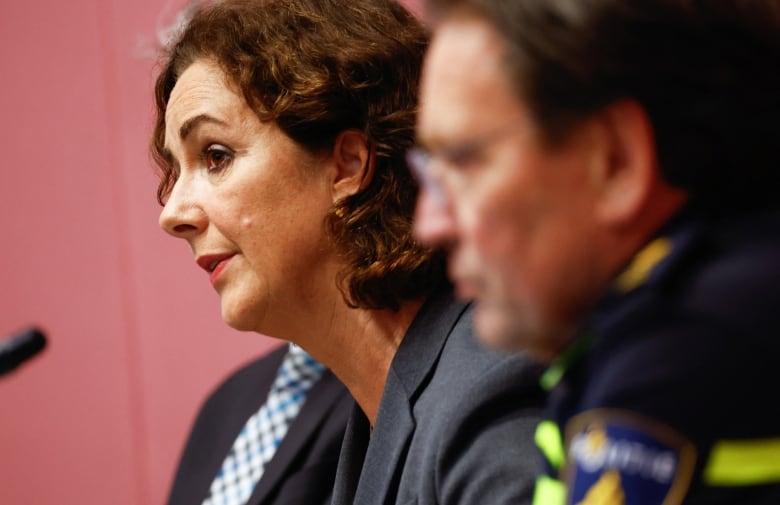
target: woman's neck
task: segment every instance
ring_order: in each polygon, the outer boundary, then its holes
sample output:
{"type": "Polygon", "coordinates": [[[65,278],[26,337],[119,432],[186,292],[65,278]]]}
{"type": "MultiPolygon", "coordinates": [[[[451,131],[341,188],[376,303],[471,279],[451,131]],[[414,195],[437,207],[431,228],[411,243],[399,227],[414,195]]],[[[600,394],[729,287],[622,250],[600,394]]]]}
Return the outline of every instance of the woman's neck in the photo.
{"type": "Polygon", "coordinates": [[[403,303],[399,311],[383,310],[353,309],[344,304],[335,309],[327,334],[314,335],[305,342],[297,342],[313,356],[329,368],[346,386],[373,426],[375,422],[391,363],[412,321],[422,305],[422,300],[403,303]]]}

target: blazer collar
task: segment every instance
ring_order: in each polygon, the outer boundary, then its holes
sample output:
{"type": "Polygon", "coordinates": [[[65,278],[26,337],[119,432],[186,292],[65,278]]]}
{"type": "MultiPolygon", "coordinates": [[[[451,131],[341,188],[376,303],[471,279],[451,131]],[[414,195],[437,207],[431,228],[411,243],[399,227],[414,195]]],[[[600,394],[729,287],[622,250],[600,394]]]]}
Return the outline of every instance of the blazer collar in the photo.
{"type": "Polygon", "coordinates": [[[411,404],[414,400],[429,376],[434,370],[445,343],[453,328],[468,305],[467,303],[456,301],[449,283],[443,282],[441,286],[428,298],[412,322],[394,357],[387,383],[396,380],[406,393],[411,404]]]}
{"type": "Polygon", "coordinates": [[[368,444],[368,424],[361,411],[354,412],[348,428],[342,458],[346,458],[344,471],[345,486],[343,498],[332,503],[392,503],[395,499],[395,487],[399,482],[409,444],[416,425],[412,410],[416,398],[433,372],[448,336],[468,304],[455,302],[450,285],[440,287],[423,305],[407,331],[391,364],[377,418],[377,422],[368,444]],[[359,467],[362,458],[362,471],[354,470],[359,467]]]}

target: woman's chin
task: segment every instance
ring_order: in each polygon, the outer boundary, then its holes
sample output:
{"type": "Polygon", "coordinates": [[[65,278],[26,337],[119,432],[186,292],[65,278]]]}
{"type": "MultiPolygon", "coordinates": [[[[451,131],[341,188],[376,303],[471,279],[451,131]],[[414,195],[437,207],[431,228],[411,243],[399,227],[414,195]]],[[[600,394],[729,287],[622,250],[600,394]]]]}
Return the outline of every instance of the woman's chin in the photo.
{"type": "Polygon", "coordinates": [[[250,331],[254,331],[254,328],[250,325],[245,324],[241,321],[236,321],[232,319],[228,319],[223,317],[224,322],[230,327],[235,330],[245,332],[250,331]]]}
{"type": "Polygon", "coordinates": [[[257,324],[257,312],[244,307],[240,308],[232,304],[226,304],[223,299],[222,310],[222,320],[230,327],[239,331],[258,331],[257,324]]]}

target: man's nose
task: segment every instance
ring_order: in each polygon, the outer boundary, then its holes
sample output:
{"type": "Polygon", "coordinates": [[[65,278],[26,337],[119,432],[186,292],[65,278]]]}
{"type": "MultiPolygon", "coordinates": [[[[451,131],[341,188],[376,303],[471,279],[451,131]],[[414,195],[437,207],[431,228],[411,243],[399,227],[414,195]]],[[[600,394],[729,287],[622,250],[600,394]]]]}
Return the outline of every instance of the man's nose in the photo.
{"type": "Polygon", "coordinates": [[[455,219],[450,201],[428,188],[421,187],[416,206],[414,221],[414,232],[417,239],[426,246],[446,248],[456,240],[457,232],[455,219]]]}

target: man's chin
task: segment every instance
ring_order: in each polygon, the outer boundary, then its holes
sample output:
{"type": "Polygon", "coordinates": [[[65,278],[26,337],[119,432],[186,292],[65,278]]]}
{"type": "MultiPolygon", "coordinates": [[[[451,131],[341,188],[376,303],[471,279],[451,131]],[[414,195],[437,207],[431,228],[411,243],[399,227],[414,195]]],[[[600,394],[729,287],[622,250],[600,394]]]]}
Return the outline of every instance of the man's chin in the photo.
{"type": "Polygon", "coordinates": [[[477,303],[476,306],[474,320],[474,325],[477,336],[482,343],[489,347],[501,350],[515,351],[523,348],[520,341],[522,336],[518,335],[516,323],[506,309],[500,308],[490,304],[484,303],[477,303]]]}
{"type": "Polygon", "coordinates": [[[542,320],[535,313],[523,312],[520,309],[477,303],[474,318],[474,327],[478,338],[484,345],[498,350],[525,353],[542,362],[550,362],[558,355],[563,348],[571,342],[571,331],[567,330],[562,326],[556,326],[542,320]]]}

